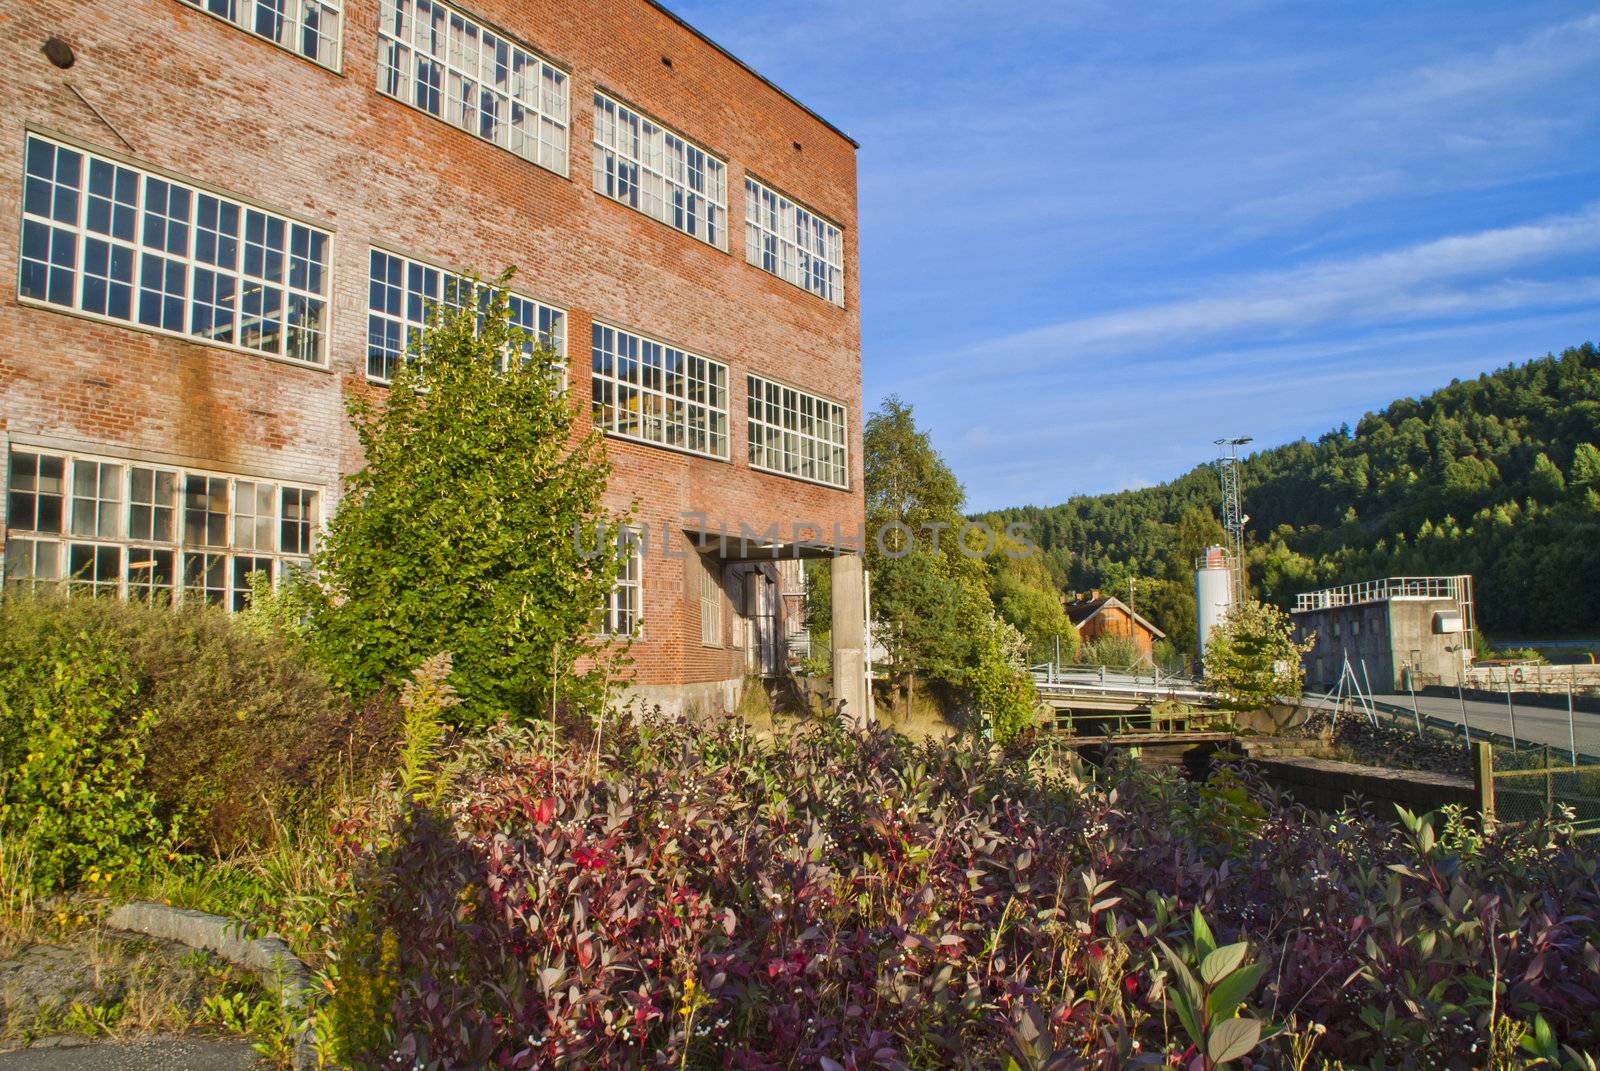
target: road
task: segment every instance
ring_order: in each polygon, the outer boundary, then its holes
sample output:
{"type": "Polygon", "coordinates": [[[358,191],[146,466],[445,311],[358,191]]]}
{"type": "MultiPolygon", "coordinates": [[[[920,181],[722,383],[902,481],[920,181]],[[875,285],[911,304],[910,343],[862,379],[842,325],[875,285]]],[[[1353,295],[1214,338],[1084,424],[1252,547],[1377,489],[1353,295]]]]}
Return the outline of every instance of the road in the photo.
{"type": "MultiPolygon", "coordinates": [[[[1515,710],[1517,739],[1566,751],[1570,745],[1568,717],[1566,708],[1519,706],[1515,710]]],[[[1466,705],[1469,729],[1489,731],[1510,736],[1510,719],[1505,702],[1467,700],[1466,705]]],[[[1600,714],[1578,710],[1572,718],[1579,753],[1600,757],[1600,714]]],[[[1458,699],[1432,696],[1417,696],[1417,707],[1424,717],[1431,716],[1459,725],[1462,718],[1462,705],[1458,699]]],[[[1410,694],[1376,694],[1373,699],[1409,711],[1413,708],[1410,694]]]]}

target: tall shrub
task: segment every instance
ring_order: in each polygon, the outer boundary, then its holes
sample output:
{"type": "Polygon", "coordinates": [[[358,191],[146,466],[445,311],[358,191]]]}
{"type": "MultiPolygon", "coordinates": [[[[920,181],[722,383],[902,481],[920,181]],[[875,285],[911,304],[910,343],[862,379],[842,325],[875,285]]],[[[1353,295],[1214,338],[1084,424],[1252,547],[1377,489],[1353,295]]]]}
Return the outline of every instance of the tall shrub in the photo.
{"type": "Polygon", "coordinates": [[[1303,681],[1302,654],[1311,647],[1311,642],[1297,643],[1293,637],[1293,626],[1287,614],[1277,607],[1251,600],[1232,607],[1222,625],[1215,629],[1209,638],[1204,661],[1206,686],[1218,693],[1225,705],[1238,710],[1258,709],[1286,697],[1299,696],[1303,681]]]}
{"type": "Polygon", "coordinates": [[[275,817],[297,812],[347,778],[363,779],[389,760],[397,733],[398,710],[389,696],[356,705],[342,698],[296,640],[259,629],[216,607],[156,608],[104,598],[66,598],[10,594],[0,603],[0,773],[16,768],[28,753],[25,719],[39,709],[52,718],[66,717],[66,697],[57,686],[60,651],[85,642],[112,659],[131,696],[117,706],[117,731],[139,722],[142,759],[137,785],[155,795],[162,816],[180,816],[188,845],[227,852],[265,839],[275,817]]]}
{"type": "Polygon", "coordinates": [[[557,355],[510,322],[504,293],[480,288],[481,303],[434,318],[423,351],[402,363],[387,394],[377,402],[358,396],[349,407],[365,455],[365,467],[352,477],[315,562],[325,596],[312,610],[313,641],[341,683],[357,696],[400,686],[423,658],[441,651],[452,655],[452,683],[461,701],[452,714],[461,725],[485,727],[502,713],[529,719],[547,703],[553,681],[566,699],[594,700],[605,688],[602,671],[573,672],[572,665],[598,653],[591,625],[617,574],[614,555],[592,555],[596,528],[607,526],[601,501],[610,469],[598,434],[580,435],[557,355]]]}
{"type": "Polygon", "coordinates": [[[16,740],[6,748],[6,767],[0,770],[0,836],[19,844],[32,861],[32,883],[36,891],[47,894],[102,873],[111,878],[139,873],[176,843],[172,819],[161,815],[157,796],[145,787],[143,775],[153,714],[136,708],[137,687],[126,659],[87,633],[79,633],[49,655],[46,674],[27,680],[27,667],[8,666],[0,683],[0,723],[16,740]]]}

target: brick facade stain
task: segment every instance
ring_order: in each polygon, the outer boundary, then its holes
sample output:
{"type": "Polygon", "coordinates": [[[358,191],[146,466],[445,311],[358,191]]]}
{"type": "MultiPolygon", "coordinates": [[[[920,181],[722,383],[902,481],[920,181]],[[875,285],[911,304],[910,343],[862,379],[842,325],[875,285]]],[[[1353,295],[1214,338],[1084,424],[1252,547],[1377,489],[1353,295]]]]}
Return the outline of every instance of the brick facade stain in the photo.
{"type": "MultiPolygon", "coordinates": [[[[514,289],[566,309],[571,391],[587,413],[589,328],[593,317],[680,345],[729,365],[730,462],[611,439],[613,506],[635,503],[656,544],[665,521],[686,552],[680,514],[691,511],[758,529],[804,520],[857,533],[863,516],[855,148],[845,137],[647,0],[580,3],[549,0],[469,0],[460,9],[569,70],[569,171],[565,178],[377,91],[378,1],[346,0],[341,71],[333,72],[175,0],[30,0],[0,7],[0,53],[6,72],[0,120],[0,401],[0,442],[42,443],[324,485],[331,500],[361,457],[344,413],[349,392],[378,390],[365,377],[369,248],[376,245],[448,268],[494,273],[515,264],[514,289]],[[316,369],[102,322],[17,300],[23,146],[28,131],[46,134],[311,223],[333,234],[329,365],[316,369]],[[592,96],[599,87],[727,159],[729,252],[723,252],[592,191],[592,96]],[[841,402],[849,409],[849,491],[751,470],[745,462],[745,374],[748,370],[841,402]],[[837,222],[845,238],[845,307],[840,308],[746,263],[742,247],[746,172],[837,222]],[[71,43],[77,63],[60,71],[39,50],[51,35],[71,43]]],[[[654,545],[645,572],[645,637],[632,648],[638,684],[663,686],[742,678],[745,654],[731,645],[736,614],[724,607],[724,647],[701,645],[697,563],[664,559],[654,545]]]]}

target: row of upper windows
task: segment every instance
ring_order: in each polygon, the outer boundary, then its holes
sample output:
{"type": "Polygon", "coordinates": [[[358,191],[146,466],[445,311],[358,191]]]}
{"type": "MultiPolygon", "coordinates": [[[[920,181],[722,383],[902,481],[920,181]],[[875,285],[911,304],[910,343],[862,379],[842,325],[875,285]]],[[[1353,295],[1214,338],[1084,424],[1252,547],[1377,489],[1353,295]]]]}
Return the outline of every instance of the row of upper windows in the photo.
{"type": "MultiPolygon", "coordinates": [[[[332,236],[314,227],[30,134],[26,147],[19,296],[174,335],[317,366],[328,366],[332,236]]],[[[726,460],[730,458],[728,368],[720,362],[598,322],[592,327],[592,401],[595,424],[611,434],[726,460]]],[[[374,248],[369,260],[367,376],[386,383],[408,353],[419,352],[434,308],[484,308],[494,288],[436,266],[374,248]]],[[[834,402],[751,376],[748,433],[751,466],[846,488],[845,408],[834,402]]],[[[510,291],[506,295],[511,321],[522,330],[524,357],[544,344],[566,360],[566,311],[510,291]]]]}
{"type": "MultiPolygon", "coordinates": [[[[381,92],[557,173],[569,174],[570,75],[550,62],[438,0],[380,0],[378,86],[381,92]]],[[[713,153],[597,90],[594,95],[593,185],[597,191],[719,249],[728,249],[727,165],[713,153]]],[[[844,305],[843,242],[841,229],[811,210],[747,176],[745,186],[746,262],[840,306],[844,305]]],[[[339,68],[341,2],[330,0],[182,0],[332,69],[339,68]]]]}

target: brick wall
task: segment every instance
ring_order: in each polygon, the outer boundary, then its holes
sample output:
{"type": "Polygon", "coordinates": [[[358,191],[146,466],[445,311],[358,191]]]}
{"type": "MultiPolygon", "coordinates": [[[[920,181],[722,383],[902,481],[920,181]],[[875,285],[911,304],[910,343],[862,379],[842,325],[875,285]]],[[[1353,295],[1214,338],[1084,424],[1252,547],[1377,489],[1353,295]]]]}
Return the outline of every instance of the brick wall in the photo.
{"type": "Polygon", "coordinates": [[[514,289],[566,309],[572,392],[586,403],[589,331],[596,316],[728,364],[731,462],[614,440],[612,505],[633,503],[655,536],[645,576],[646,637],[633,650],[641,683],[721,680],[742,674],[742,654],[700,643],[698,582],[688,563],[659,557],[659,532],[688,510],[755,527],[798,519],[855,530],[862,519],[855,153],[846,139],[646,0],[599,5],[528,0],[471,0],[463,9],[571,71],[568,179],[377,92],[378,0],[347,0],[341,72],[332,72],[175,0],[34,0],[0,8],[0,59],[5,63],[7,108],[0,110],[0,292],[0,439],[73,443],[104,452],[131,452],[218,469],[318,481],[333,493],[361,459],[343,412],[348,392],[376,390],[365,381],[368,250],[375,244],[447,267],[492,273],[515,264],[514,289]],[[334,234],[330,367],[312,369],[18,303],[16,294],[23,143],[28,129],[49,133],[315,224],[334,234]],[[598,86],[727,159],[730,252],[720,251],[591,190],[592,94],[598,86]],[[746,371],[791,383],[848,406],[851,491],[751,471],[744,461],[746,371]],[[845,236],[845,305],[842,309],[744,262],[744,177],[747,171],[839,223],[845,236]],[[78,61],[66,72],[51,66],[39,48],[53,34],[72,44],[78,61]]]}

